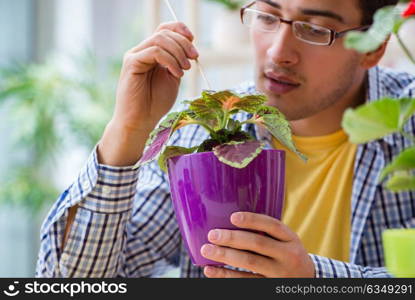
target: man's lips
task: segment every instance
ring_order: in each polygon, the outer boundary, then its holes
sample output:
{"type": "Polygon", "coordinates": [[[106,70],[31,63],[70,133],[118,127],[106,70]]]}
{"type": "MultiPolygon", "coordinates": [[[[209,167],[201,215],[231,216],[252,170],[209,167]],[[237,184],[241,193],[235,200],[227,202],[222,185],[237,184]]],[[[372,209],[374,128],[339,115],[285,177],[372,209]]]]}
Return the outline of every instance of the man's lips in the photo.
{"type": "Polygon", "coordinates": [[[298,86],[301,84],[299,83],[294,80],[289,78],[289,77],[281,75],[271,72],[266,72],[265,75],[268,79],[271,79],[275,81],[291,85],[298,86]]]}
{"type": "Polygon", "coordinates": [[[270,72],[265,73],[265,75],[266,80],[265,83],[265,88],[271,92],[277,94],[285,94],[299,87],[300,87],[301,84],[287,77],[278,75],[274,73],[270,72]]]}

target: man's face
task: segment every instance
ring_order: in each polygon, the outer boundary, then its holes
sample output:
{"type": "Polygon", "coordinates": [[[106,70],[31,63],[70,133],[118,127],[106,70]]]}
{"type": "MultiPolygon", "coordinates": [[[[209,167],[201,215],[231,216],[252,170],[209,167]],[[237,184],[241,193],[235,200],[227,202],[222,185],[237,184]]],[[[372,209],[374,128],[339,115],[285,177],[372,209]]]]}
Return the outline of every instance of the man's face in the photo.
{"type": "MultiPolygon", "coordinates": [[[[256,64],[256,85],[258,90],[266,94],[269,99],[268,104],[276,107],[286,115],[287,119],[293,121],[307,118],[315,115],[331,107],[346,97],[350,97],[350,91],[361,83],[362,74],[365,70],[359,65],[362,56],[353,51],[345,49],[343,45],[344,38],[337,39],[332,46],[321,46],[308,44],[296,38],[289,24],[281,23],[278,32],[264,32],[252,30],[251,33],[254,44],[256,64]],[[287,85],[286,82],[292,83],[287,85]]],[[[277,16],[283,19],[303,21],[326,27],[339,32],[360,26],[361,12],[357,0],[349,1],[317,0],[271,0],[269,1],[258,1],[254,8],[277,16]],[[326,16],[327,12],[332,13],[334,17],[326,16]],[[271,5],[265,2],[273,2],[275,6],[271,5]],[[342,20],[334,16],[339,16],[342,20]]]]}

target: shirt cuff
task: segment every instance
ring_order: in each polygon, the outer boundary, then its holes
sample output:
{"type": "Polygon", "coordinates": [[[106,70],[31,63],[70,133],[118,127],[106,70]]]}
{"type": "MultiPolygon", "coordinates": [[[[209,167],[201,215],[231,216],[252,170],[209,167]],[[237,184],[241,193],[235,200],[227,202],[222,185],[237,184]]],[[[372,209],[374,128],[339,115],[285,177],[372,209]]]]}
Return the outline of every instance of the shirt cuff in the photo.
{"type": "Polygon", "coordinates": [[[134,197],[136,193],[136,187],[138,178],[139,170],[134,168],[134,166],[117,167],[100,164],[98,163],[97,152],[97,148],[96,146],[87,165],[86,171],[81,172],[80,179],[81,183],[86,187],[84,200],[77,204],[81,207],[99,213],[120,213],[128,211],[132,208],[134,197]]]}

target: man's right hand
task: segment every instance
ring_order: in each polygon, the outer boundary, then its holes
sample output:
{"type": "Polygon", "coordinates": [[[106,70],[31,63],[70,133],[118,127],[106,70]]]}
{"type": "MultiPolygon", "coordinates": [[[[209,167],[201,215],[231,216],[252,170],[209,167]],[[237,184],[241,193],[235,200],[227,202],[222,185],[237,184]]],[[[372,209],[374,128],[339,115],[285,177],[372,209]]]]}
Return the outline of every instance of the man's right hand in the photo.
{"type": "Polygon", "coordinates": [[[153,35],[126,53],[124,59],[116,95],[116,102],[113,116],[106,128],[98,147],[98,159],[100,163],[115,166],[125,166],[135,164],[143,152],[145,143],[150,133],[161,119],[173,106],[177,97],[181,78],[184,74],[183,70],[191,69],[190,59],[197,59],[198,53],[192,44],[193,35],[183,23],[173,22],[161,24],[153,35]]]}

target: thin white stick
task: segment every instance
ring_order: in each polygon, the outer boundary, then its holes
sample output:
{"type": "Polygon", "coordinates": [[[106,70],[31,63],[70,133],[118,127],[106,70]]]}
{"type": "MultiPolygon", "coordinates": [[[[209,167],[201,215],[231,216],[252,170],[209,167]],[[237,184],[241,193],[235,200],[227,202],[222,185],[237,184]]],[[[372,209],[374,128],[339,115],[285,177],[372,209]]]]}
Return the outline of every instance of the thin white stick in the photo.
{"type": "MultiPolygon", "coordinates": [[[[206,77],[202,67],[198,59],[195,59],[196,63],[204,81],[209,90],[211,90],[211,86],[209,82],[206,77]]],[[[169,1],[170,0],[165,0],[165,2],[167,6],[170,11],[171,14],[175,21],[175,22],[179,22],[176,14],[174,10],[169,1]]]]}
{"type": "Polygon", "coordinates": [[[176,22],[180,22],[178,20],[178,18],[174,10],[169,1],[170,0],[165,0],[165,2],[167,6],[170,11],[171,14],[176,22]]]}

